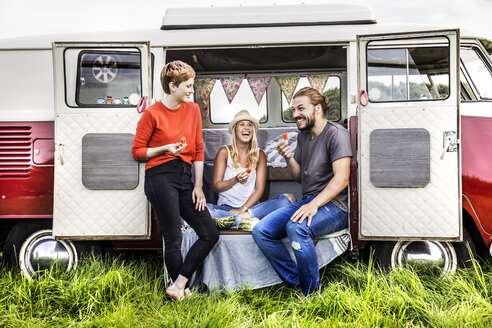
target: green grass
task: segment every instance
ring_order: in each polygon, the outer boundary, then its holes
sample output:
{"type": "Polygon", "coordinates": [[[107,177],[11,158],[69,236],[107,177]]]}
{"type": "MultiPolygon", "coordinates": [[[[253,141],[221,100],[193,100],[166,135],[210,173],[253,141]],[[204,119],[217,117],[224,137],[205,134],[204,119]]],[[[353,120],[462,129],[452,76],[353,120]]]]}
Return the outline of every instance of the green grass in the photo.
{"type": "Polygon", "coordinates": [[[158,256],[148,256],[133,260],[116,260],[86,259],[81,261],[76,271],[65,273],[53,271],[30,281],[24,278],[18,271],[0,267],[0,327],[244,327],[492,327],[492,261],[478,264],[471,270],[458,270],[455,274],[444,277],[435,274],[419,275],[414,271],[403,269],[382,273],[360,262],[352,263],[341,259],[322,270],[322,290],[308,299],[303,299],[291,289],[281,285],[260,290],[246,289],[234,292],[214,292],[199,294],[180,302],[172,302],[165,299],[162,272],[162,259],[158,256]]]}

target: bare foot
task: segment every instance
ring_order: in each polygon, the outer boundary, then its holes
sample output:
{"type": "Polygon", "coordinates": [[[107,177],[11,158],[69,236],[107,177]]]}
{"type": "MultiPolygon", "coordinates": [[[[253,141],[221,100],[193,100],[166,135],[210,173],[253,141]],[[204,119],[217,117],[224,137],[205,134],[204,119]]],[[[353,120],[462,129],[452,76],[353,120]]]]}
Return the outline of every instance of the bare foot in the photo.
{"type": "Polygon", "coordinates": [[[184,297],[184,291],[179,289],[176,287],[172,285],[168,288],[167,287],[166,293],[167,295],[175,300],[181,301],[184,297]]]}
{"type": "Polygon", "coordinates": [[[191,297],[193,294],[189,288],[186,288],[184,291],[184,295],[185,299],[187,297],[191,297]]]}

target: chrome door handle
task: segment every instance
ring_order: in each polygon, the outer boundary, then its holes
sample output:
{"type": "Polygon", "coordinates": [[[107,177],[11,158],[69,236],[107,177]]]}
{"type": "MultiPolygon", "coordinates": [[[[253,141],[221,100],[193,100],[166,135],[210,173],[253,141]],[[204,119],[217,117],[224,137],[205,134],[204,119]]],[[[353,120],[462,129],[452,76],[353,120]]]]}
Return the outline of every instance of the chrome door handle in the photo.
{"type": "Polygon", "coordinates": [[[64,144],[60,143],[57,144],[59,157],[60,163],[62,165],[64,165],[64,144]]]}
{"type": "Polygon", "coordinates": [[[456,132],[454,131],[445,131],[443,134],[443,147],[442,152],[439,159],[443,160],[445,156],[446,152],[457,152],[458,145],[459,141],[456,136],[456,132]]]}

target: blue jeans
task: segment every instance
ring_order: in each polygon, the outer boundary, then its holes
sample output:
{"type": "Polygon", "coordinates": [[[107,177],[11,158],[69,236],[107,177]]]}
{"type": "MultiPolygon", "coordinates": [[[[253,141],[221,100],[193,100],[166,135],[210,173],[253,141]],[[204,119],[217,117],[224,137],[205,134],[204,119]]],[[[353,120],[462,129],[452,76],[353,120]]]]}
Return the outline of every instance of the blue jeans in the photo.
{"type": "Polygon", "coordinates": [[[312,218],[311,225],[307,226],[307,218],[301,223],[290,221],[291,216],[303,205],[309,203],[315,196],[307,195],[300,201],[287,206],[269,214],[254,227],[252,234],[256,243],[268,259],[279,276],[283,281],[292,286],[300,286],[305,296],[319,289],[319,271],[316,251],[313,239],[328,234],[348,228],[348,214],[330,202],[319,208],[317,214],[312,218]],[[288,237],[296,259],[297,265],[280,239],[288,237]]]}
{"type": "MultiPolygon", "coordinates": [[[[270,213],[278,209],[286,206],[290,204],[289,197],[285,194],[281,194],[264,202],[259,203],[250,208],[248,211],[251,217],[259,218],[260,220],[270,213]]],[[[242,220],[241,216],[231,213],[230,210],[234,209],[238,209],[238,207],[234,207],[227,205],[218,205],[207,203],[207,207],[210,213],[213,218],[221,217],[236,216],[236,220],[231,228],[236,228],[241,221],[242,220]]]]}

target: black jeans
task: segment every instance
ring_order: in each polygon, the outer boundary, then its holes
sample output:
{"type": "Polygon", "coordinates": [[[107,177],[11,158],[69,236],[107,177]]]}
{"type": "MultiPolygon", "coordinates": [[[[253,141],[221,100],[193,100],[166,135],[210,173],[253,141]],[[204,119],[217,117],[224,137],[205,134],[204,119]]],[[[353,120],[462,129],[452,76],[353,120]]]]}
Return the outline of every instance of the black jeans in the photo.
{"type": "Polygon", "coordinates": [[[179,274],[189,279],[206,257],[218,240],[219,233],[207,209],[200,211],[196,210],[192,198],[193,184],[191,180],[191,165],[178,159],[161,164],[147,170],[145,174],[145,193],[152,206],[160,227],[164,241],[164,261],[171,278],[175,281],[179,274]],[[183,263],[181,251],[182,234],[181,229],[181,217],[194,229],[199,238],[190,249],[183,263]]]}

